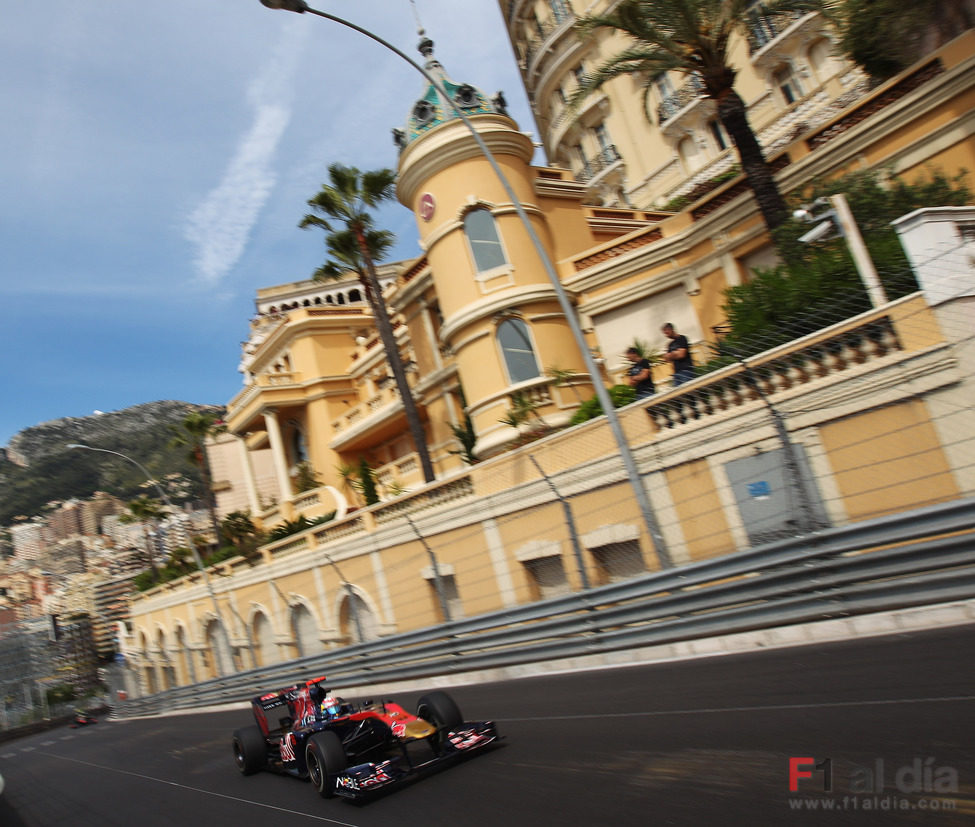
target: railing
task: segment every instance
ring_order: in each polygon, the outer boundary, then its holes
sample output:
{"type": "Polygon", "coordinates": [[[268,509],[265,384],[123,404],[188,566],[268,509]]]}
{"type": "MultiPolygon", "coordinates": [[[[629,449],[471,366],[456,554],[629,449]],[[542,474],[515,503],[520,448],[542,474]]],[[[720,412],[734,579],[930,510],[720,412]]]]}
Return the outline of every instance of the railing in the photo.
{"type": "Polygon", "coordinates": [[[296,495],[292,502],[293,507],[299,512],[319,504],[321,501],[317,491],[308,492],[296,495]]]}
{"type": "Polygon", "coordinates": [[[600,150],[596,155],[584,160],[582,168],[574,177],[580,184],[588,182],[623,159],[614,145],[608,145],[600,150]]]}
{"type": "Polygon", "coordinates": [[[766,46],[778,37],[794,22],[805,15],[801,12],[785,12],[774,15],[765,14],[763,4],[757,2],[748,14],[749,19],[746,35],[750,52],[753,54],[766,46]]]}
{"type": "Polygon", "coordinates": [[[377,394],[347,411],[344,415],[332,422],[333,433],[338,433],[356,424],[368,416],[372,415],[386,406],[399,400],[398,390],[394,384],[390,383],[388,387],[380,388],[377,394]]]}
{"type": "Polygon", "coordinates": [[[539,27],[538,36],[527,40],[525,44],[524,62],[525,66],[530,65],[535,54],[544,44],[555,31],[564,28],[569,29],[576,19],[574,15],[570,15],[561,16],[561,20],[554,17],[540,23],[539,27]]]}
{"type": "Polygon", "coordinates": [[[266,374],[267,386],[283,386],[295,384],[300,381],[299,374],[292,372],[279,372],[266,374]]]}
{"type": "Polygon", "coordinates": [[[659,403],[652,403],[646,408],[657,429],[668,429],[738,407],[763,395],[768,396],[831,374],[837,373],[902,349],[890,319],[885,316],[834,333],[827,338],[815,333],[808,338],[813,340],[800,348],[786,346],[780,354],[729,367],[721,374],[705,374],[708,384],[689,385],[677,395],[670,394],[659,403]]]}
{"type": "Polygon", "coordinates": [[[658,124],[662,125],[673,117],[691,102],[703,96],[704,86],[702,79],[696,75],[691,75],[688,79],[679,89],[662,100],[657,107],[657,116],[658,124]]]}
{"type": "Polygon", "coordinates": [[[121,716],[144,715],[214,703],[240,701],[311,674],[327,674],[335,686],[354,686],[459,673],[736,633],[972,598],[975,594],[975,499],[966,499],[766,544],[748,551],[651,574],[557,598],[356,645],[270,667],[251,670],[121,703],[115,710],[121,716]]]}

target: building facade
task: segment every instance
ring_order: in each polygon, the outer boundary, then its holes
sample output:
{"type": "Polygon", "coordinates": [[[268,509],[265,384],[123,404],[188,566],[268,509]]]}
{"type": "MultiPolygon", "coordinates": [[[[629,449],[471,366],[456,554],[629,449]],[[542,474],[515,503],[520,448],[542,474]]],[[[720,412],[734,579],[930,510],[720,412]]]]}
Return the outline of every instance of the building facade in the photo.
{"type": "MultiPolygon", "coordinates": [[[[587,203],[658,210],[695,192],[733,168],[737,161],[731,142],[718,119],[715,103],[705,96],[700,79],[670,71],[654,80],[649,96],[644,97],[631,77],[618,78],[603,87],[575,111],[568,104],[583,78],[625,47],[624,39],[600,33],[580,39],[574,27],[580,16],[605,14],[616,4],[610,0],[501,0],[501,9],[550,164],[571,171],[573,179],[585,185],[587,203]]],[[[868,89],[862,71],[836,56],[829,28],[818,13],[766,16],[756,0],[745,37],[732,44],[731,59],[736,71],[736,88],[748,107],[749,120],[766,152],[773,154],[798,136],[822,124],[868,89]]]]}
{"type": "MultiPolygon", "coordinates": [[[[503,99],[489,98],[474,87],[453,81],[422,43],[427,63],[500,163],[573,304],[604,375],[593,377],[585,369],[517,210],[440,89],[425,86],[398,133],[398,198],[414,212],[424,255],[382,271],[396,335],[420,411],[439,481],[424,487],[367,307],[353,295],[354,281],[332,285],[301,282],[263,292],[243,363],[246,387],[228,405],[227,424],[245,468],[242,484],[266,528],[299,515],[315,517],[335,510],[336,520],[263,548],[261,563],[232,560],[219,565],[217,610],[197,574],[150,590],[132,603],[132,630],[122,643],[145,691],[441,622],[445,611],[472,615],[634,575],[658,567],[654,545],[619,468],[618,452],[604,420],[557,432],[597,382],[616,382],[624,370],[622,352],[635,336],[663,345],[659,330],[666,320],[689,337],[700,356],[723,320],[723,292],[775,254],[748,190],[735,177],[696,198],[679,213],[652,209],[693,181],[694,171],[681,160],[680,141],[658,154],[683,177],[653,177],[656,168],[635,149],[616,188],[600,196],[569,164],[533,167],[530,140],[505,113],[503,99]],[[377,472],[384,502],[365,509],[343,471],[362,458],[377,472]],[[574,558],[551,478],[573,502],[583,553],[574,558]],[[276,500],[262,503],[252,455],[270,456],[276,500]],[[481,462],[468,468],[457,432],[469,428],[481,462]],[[436,595],[426,549],[435,549],[446,590],[436,595]],[[555,432],[512,450],[538,421],[555,432]],[[321,484],[297,490],[304,462],[321,484]],[[530,412],[528,421],[511,416],[518,406],[530,412]]],[[[621,414],[661,527],[662,535],[678,565],[750,547],[797,530],[847,523],[974,493],[969,295],[934,300],[924,289],[761,355],[749,366],[732,366],[673,388],[659,370],[660,393],[621,414]],[[770,414],[769,399],[787,423],[785,439],[770,414]],[[783,471],[785,452],[797,457],[791,481],[783,471]]],[[[969,31],[898,76],[868,91],[842,66],[822,70],[828,102],[820,121],[782,127],[783,143],[766,140],[783,192],[794,192],[817,178],[883,166],[908,178],[975,168],[975,33],[969,31]]],[[[823,30],[815,17],[766,30],[769,40],[754,51],[745,41],[737,48],[758,79],[778,76],[774,55],[803,57],[810,73],[826,46],[818,46],[823,30]]],[[[569,32],[540,22],[541,44],[522,54],[537,99],[557,78],[571,76],[569,32]],[[537,62],[564,47],[566,76],[537,62]]],[[[643,122],[607,92],[608,130],[623,132],[643,122]]],[[[509,29],[563,3],[505,3],[509,29]]],[[[554,116],[539,114],[551,159],[565,148],[554,116]]],[[[645,128],[646,141],[666,141],[672,105],[645,128]]],[[[788,116],[805,98],[765,89],[788,116]]],[[[951,231],[965,242],[964,220],[951,231]]],[[[799,57],[788,65],[803,81],[799,57]]]]}

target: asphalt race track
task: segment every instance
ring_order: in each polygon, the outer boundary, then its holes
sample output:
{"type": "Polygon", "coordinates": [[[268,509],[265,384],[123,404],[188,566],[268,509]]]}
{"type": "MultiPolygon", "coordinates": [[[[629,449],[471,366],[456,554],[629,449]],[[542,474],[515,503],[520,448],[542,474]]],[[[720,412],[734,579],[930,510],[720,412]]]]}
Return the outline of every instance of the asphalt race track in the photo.
{"type": "MultiPolygon", "coordinates": [[[[0,770],[7,783],[0,801],[1,827],[268,827],[310,827],[314,825],[501,825],[507,827],[562,825],[670,825],[883,824],[966,825],[975,823],[975,625],[939,631],[612,670],[547,676],[450,690],[468,719],[495,718],[507,741],[501,746],[364,804],[320,799],[307,782],[266,773],[244,778],[233,767],[229,733],[250,719],[246,710],[97,724],[77,731],[65,728],[0,744],[0,770]]],[[[396,696],[410,708],[419,692],[396,696]]]]}

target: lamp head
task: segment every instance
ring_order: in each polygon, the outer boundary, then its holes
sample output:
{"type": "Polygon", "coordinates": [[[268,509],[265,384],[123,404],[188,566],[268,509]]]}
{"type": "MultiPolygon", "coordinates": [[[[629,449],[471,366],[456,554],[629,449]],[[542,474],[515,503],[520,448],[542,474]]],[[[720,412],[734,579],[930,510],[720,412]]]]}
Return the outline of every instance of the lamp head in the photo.
{"type": "Polygon", "coordinates": [[[301,13],[305,12],[308,8],[307,4],[302,0],[259,0],[267,8],[286,10],[301,13]]]}

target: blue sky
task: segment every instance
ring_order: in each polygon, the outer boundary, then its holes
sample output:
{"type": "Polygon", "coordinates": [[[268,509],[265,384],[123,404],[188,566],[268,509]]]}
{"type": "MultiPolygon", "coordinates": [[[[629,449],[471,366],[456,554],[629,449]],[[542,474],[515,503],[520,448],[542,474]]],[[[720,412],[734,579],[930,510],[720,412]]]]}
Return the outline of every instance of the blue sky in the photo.
{"type": "MultiPolygon", "coordinates": [[[[242,386],[236,368],[257,288],[307,278],[325,257],[321,233],[297,229],[308,199],[319,190],[328,163],[341,162],[366,170],[397,164],[390,128],[401,125],[425,82],[415,69],[363,36],[315,16],[268,10],[256,0],[141,0],[137,3],[8,0],[0,33],[0,289],[4,318],[0,355],[0,446],[25,427],[65,416],[84,416],[160,399],[224,405],[242,386]]],[[[419,15],[450,77],[493,93],[503,88],[511,113],[526,132],[535,132],[496,0],[415,0],[419,15]]],[[[351,19],[418,59],[416,20],[409,0],[319,0],[315,8],[351,19]]],[[[413,215],[397,204],[384,209],[379,221],[400,239],[393,259],[418,255],[413,215]]]]}

